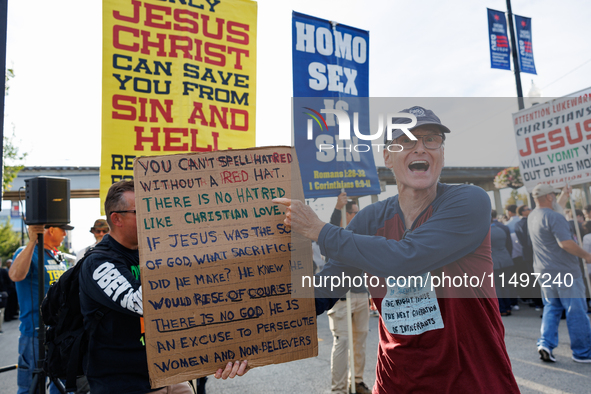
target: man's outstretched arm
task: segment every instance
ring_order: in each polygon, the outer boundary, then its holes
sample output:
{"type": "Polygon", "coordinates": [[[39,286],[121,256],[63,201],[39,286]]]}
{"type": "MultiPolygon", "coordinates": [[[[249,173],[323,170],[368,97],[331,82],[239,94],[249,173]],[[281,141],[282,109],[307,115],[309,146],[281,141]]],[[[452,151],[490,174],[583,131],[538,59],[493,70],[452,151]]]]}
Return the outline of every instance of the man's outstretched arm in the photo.
{"type": "Polygon", "coordinates": [[[32,225],[28,227],[29,237],[29,241],[23,250],[15,258],[9,270],[9,276],[13,282],[18,282],[25,279],[29,271],[33,254],[37,243],[38,235],[44,233],[44,225],[32,225]]]}
{"type": "Polygon", "coordinates": [[[591,254],[587,252],[576,244],[573,240],[566,240],[562,241],[558,241],[559,246],[564,250],[569,253],[573,255],[584,259],[591,264],[591,254]]]}

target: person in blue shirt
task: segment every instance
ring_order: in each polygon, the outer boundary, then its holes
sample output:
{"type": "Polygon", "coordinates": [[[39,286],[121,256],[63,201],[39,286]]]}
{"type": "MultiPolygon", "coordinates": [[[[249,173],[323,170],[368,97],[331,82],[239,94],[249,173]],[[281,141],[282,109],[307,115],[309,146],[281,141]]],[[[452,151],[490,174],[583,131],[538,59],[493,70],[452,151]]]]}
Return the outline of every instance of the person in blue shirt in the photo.
{"type": "MultiPolygon", "coordinates": [[[[44,287],[44,295],[48,290],[50,285],[57,281],[67,268],[65,264],[57,258],[57,249],[63,241],[66,235],[66,231],[74,228],[69,225],[32,225],[28,227],[29,241],[25,247],[21,247],[15,252],[12,265],[9,270],[9,277],[15,282],[20,306],[20,326],[18,372],[17,378],[18,394],[28,394],[32,379],[33,371],[36,367],[36,363],[39,355],[38,330],[39,326],[38,275],[38,253],[37,242],[39,234],[43,234],[44,250],[44,268],[45,272],[44,287]]],[[[50,394],[60,393],[53,383],[50,386],[50,394]]]]}
{"type": "Polygon", "coordinates": [[[544,307],[542,318],[541,335],[537,342],[540,358],[546,362],[556,362],[553,351],[558,345],[558,328],[563,311],[565,311],[571,346],[573,361],[583,363],[591,363],[591,324],[587,312],[584,283],[577,256],[591,262],[591,254],[577,245],[573,239],[566,219],[559,213],[560,207],[555,189],[549,185],[540,183],[531,191],[537,207],[527,217],[527,225],[533,248],[534,258],[534,271],[540,275],[539,281],[541,288],[544,307]]]}

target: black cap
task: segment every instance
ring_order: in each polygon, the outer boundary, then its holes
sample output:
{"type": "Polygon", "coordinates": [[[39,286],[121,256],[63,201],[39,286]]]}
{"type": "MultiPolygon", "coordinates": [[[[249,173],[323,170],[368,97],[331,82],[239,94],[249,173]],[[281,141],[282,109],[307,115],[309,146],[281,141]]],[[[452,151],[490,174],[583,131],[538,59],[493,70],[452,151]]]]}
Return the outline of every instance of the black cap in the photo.
{"type": "Polygon", "coordinates": [[[52,227],[60,228],[64,230],[73,230],[74,228],[73,226],[66,224],[46,224],[45,227],[45,229],[52,227]]]}

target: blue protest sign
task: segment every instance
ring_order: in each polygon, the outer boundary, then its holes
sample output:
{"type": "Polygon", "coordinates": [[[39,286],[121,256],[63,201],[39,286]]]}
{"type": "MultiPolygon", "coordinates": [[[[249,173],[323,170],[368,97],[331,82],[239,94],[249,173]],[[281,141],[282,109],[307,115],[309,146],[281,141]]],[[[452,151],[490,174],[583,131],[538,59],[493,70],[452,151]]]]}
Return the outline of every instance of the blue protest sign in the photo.
{"type": "Polygon", "coordinates": [[[524,72],[537,75],[533,55],[532,39],[531,18],[523,17],[516,15],[515,16],[516,35],[518,42],[518,46],[520,70],[524,72]]]}
{"type": "Polygon", "coordinates": [[[508,39],[506,18],[503,12],[498,11],[487,8],[488,13],[489,41],[491,68],[510,70],[510,48],[508,39]]]}
{"type": "Polygon", "coordinates": [[[293,104],[293,141],[298,157],[305,197],[310,198],[337,196],[343,187],[349,196],[379,194],[380,187],[372,151],[372,140],[364,139],[369,133],[369,33],[363,30],[294,12],[292,16],[292,40],[294,97],[293,104]],[[349,121],[347,129],[344,122],[339,124],[345,118],[349,121]],[[359,131],[353,134],[352,129],[359,131]]]}

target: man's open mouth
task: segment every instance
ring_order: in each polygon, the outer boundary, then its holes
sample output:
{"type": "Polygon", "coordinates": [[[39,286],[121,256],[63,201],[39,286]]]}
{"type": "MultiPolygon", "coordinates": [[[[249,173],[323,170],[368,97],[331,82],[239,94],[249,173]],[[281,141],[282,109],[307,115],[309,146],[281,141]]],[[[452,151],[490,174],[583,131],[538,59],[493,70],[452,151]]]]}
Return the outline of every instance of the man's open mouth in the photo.
{"type": "Polygon", "coordinates": [[[408,167],[411,171],[416,172],[424,172],[428,170],[430,165],[427,161],[414,161],[410,163],[408,167]]]}

